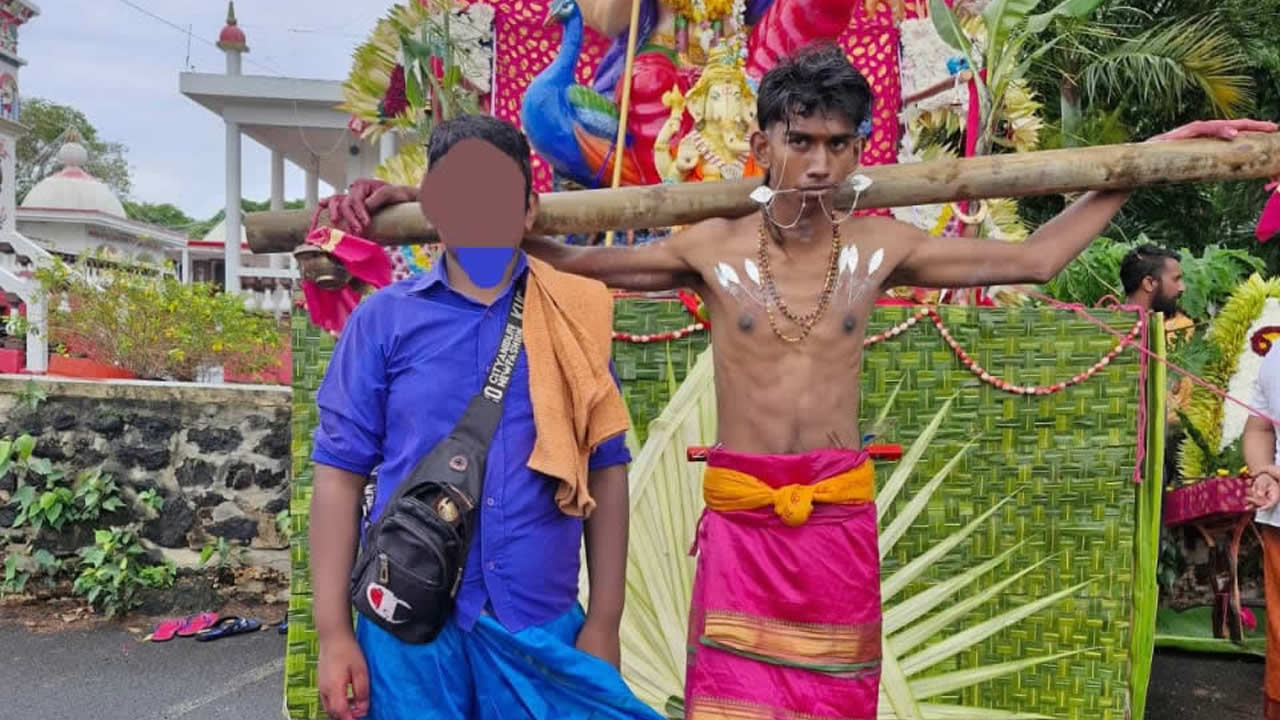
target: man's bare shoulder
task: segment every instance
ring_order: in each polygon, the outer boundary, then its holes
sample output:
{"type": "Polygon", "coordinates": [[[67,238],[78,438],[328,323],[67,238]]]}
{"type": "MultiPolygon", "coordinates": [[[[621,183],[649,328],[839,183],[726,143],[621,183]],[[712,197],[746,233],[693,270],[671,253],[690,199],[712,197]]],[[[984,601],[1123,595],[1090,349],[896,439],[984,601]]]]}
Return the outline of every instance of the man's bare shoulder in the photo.
{"type": "Polygon", "coordinates": [[[703,241],[713,238],[723,238],[742,231],[743,218],[710,218],[687,226],[678,232],[673,234],[670,239],[675,242],[688,243],[703,241]]]}
{"type": "Polygon", "coordinates": [[[699,268],[705,267],[706,263],[722,256],[744,240],[752,230],[753,215],[742,218],[713,218],[701,221],[685,227],[667,238],[665,242],[691,266],[699,268]]]}
{"type": "Polygon", "coordinates": [[[891,217],[878,215],[867,215],[865,216],[856,216],[845,221],[841,228],[848,230],[851,238],[866,238],[874,240],[891,240],[897,245],[909,243],[914,244],[928,239],[928,235],[914,226],[891,217]]]}

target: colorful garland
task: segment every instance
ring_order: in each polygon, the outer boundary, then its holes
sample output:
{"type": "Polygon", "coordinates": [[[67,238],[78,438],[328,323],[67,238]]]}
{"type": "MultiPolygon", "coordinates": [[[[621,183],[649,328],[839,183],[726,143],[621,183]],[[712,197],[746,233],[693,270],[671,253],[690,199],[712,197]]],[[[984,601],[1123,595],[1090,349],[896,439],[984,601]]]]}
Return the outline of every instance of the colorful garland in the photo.
{"type": "MultiPolygon", "coordinates": [[[[864,339],[863,346],[867,347],[897,336],[917,324],[927,314],[940,334],[964,366],[986,383],[1006,392],[1025,395],[1050,395],[1086,381],[1108,366],[1141,331],[1145,321],[1140,318],[1126,336],[1095,364],[1085,371],[1065,381],[1046,386],[1018,386],[992,374],[976,362],[958,343],[944,325],[936,308],[930,307],[918,311],[902,322],[878,334],[864,339]]],[[[612,338],[617,341],[644,343],[673,341],[707,329],[705,323],[698,322],[677,330],[653,334],[633,334],[615,331],[612,338]]]]}
{"type": "Polygon", "coordinates": [[[643,343],[661,342],[677,340],[706,329],[704,323],[698,322],[677,330],[653,334],[634,334],[616,331],[613,332],[613,340],[620,341],[645,344],[643,343]]]}
{"type": "Polygon", "coordinates": [[[865,348],[874,344],[891,338],[900,334],[916,324],[929,311],[923,308],[914,315],[898,325],[892,327],[881,333],[864,339],[863,343],[865,348]]]}
{"type": "Polygon", "coordinates": [[[1069,380],[1048,386],[1017,386],[991,374],[979,365],[962,349],[943,324],[939,314],[933,307],[925,310],[942,336],[964,365],[985,382],[1001,390],[1015,394],[1034,395],[1047,395],[1059,392],[1089,379],[1107,366],[1142,330],[1145,320],[1140,317],[1124,339],[1117,343],[1115,347],[1096,363],[1083,373],[1078,374],[1069,380]]]}

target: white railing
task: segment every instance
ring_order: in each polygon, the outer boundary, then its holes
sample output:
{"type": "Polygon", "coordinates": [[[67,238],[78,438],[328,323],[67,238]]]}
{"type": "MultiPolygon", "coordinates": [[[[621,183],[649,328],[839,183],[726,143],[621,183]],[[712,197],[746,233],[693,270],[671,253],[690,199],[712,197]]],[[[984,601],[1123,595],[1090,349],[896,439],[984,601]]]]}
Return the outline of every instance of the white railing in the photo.
{"type": "MultiPolygon", "coordinates": [[[[6,271],[16,277],[21,277],[27,274],[28,270],[19,260],[16,254],[8,252],[0,252],[0,270],[6,271]]],[[[17,292],[16,290],[5,288],[11,292],[17,292]]]]}
{"type": "Polygon", "coordinates": [[[259,289],[243,289],[241,293],[245,298],[245,306],[247,310],[270,313],[277,316],[281,316],[290,312],[292,305],[292,293],[291,286],[282,286],[259,289]]]}
{"type": "MultiPolygon", "coordinates": [[[[43,372],[48,368],[47,319],[44,299],[32,274],[40,267],[52,265],[54,256],[38,245],[17,233],[7,233],[0,237],[0,243],[6,243],[13,249],[0,251],[0,291],[14,293],[26,304],[28,324],[26,367],[31,372],[43,372]]],[[[241,294],[247,310],[266,313],[279,317],[289,314],[292,310],[294,289],[299,281],[299,274],[295,263],[291,257],[289,267],[241,268],[242,284],[241,294]]],[[[91,263],[80,265],[81,271],[91,285],[101,287],[106,269],[91,263]]]]}
{"type": "Polygon", "coordinates": [[[27,306],[26,368],[34,372],[43,372],[47,369],[48,357],[47,341],[48,331],[44,300],[32,275],[38,267],[52,265],[52,255],[19,233],[11,231],[0,236],[0,240],[8,244],[13,250],[0,252],[0,290],[16,294],[27,306]],[[25,257],[28,262],[23,264],[19,257],[25,257]]]}
{"type": "Polygon", "coordinates": [[[289,265],[285,267],[242,267],[238,270],[240,274],[241,294],[245,296],[245,305],[247,310],[270,313],[278,317],[291,313],[293,289],[298,286],[300,275],[294,258],[289,256],[289,265]]]}

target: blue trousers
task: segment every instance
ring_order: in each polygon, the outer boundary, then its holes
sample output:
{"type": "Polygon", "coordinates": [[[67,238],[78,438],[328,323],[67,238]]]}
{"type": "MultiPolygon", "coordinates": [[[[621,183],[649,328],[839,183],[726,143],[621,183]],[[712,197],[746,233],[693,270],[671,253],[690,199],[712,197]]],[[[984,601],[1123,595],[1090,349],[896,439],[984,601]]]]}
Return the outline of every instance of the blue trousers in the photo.
{"type": "Polygon", "coordinates": [[[357,624],[357,637],[365,657],[370,677],[370,720],[641,720],[662,720],[661,716],[637,699],[612,665],[575,648],[576,638],[585,616],[577,605],[572,610],[548,623],[511,633],[489,615],[482,615],[469,633],[451,621],[433,643],[419,645],[404,643],[361,616],[357,624]]]}

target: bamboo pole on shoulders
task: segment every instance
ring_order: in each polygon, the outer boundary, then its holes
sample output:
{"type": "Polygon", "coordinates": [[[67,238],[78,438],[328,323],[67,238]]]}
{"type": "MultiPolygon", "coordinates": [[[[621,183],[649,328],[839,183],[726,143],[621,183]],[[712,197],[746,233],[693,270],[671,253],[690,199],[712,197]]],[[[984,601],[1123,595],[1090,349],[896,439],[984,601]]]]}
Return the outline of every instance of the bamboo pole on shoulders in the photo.
{"type": "MultiPolygon", "coordinates": [[[[1272,133],[1243,133],[1234,140],[1194,139],[1148,143],[1108,145],[868,167],[860,171],[874,182],[858,199],[859,208],[905,207],[953,201],[1051,195],[1093,190],[1131,190],[1145,186],[1280,177],[1280,132],[1272,133]]],[[[684,225],[715,217],[740,217],[758,209],[748,195],[760,181],[745,180],[640,186],[543,194],[535,231],[547,235],[659,228],[684,225]]],[[[303,241],[311,220],[309,210],[256,212],[244,217],[248,241],[254,253],[290,252],[303,241]]],[[[436,242],[436,235],[414,202],[385,208],[375,216],[367,235],[385,246],[436,242]]],[[[856,194],[849,185],[838,192],[835,205],[849,208],[856,194]]],[[[476,212],[484,212],[478,200],[476,212]]]]}

